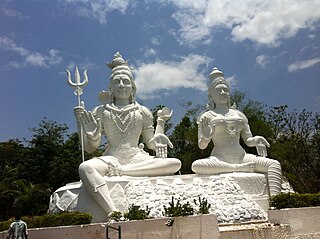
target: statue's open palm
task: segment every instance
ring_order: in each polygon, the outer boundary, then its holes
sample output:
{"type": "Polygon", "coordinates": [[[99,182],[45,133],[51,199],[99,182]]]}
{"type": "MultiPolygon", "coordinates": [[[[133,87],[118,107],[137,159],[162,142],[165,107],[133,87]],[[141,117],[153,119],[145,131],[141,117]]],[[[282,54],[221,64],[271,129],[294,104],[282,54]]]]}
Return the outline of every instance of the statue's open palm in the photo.
{"type": "Polygon", "coordinates": [[[101,125],[100,123],[100,119],[95,119],[91,111],[88,111],[84,110],[81,114],[80,121],[82,125],[84,131],[86,135],[90,138],[94,140],[98,138],[100,134],[101,125]]]}
{"type": "Polygon", "coordinates": [[[167,147],[173,148],[173,145],[170,140],[166,135],[162,134],[156,134],[152,140],[155,146],[156,156],[157,157],[162,158],[166,158],[167,156],[167,147]]]}
{"type": "Polygon", "coordinates": [[[210,140],[213,136],[215,128],[215,127],[214,123],[212,126],[210,123],[210,119],[204,116],[201,120],[200,123],[200,127],[202,135],[206,140],[210,140]]]}

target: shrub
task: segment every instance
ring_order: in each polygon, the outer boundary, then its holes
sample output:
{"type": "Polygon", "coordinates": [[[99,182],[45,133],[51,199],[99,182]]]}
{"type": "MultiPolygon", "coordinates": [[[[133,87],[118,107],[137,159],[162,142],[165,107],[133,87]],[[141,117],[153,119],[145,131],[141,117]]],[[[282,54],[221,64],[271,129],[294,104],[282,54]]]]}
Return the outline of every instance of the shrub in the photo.
{"type": "Polygon", "coordinates": [[[174,198],[175,197],[172,197],[172,201],[169,203],[169,207],[163,206],[164,208],[164,215],[170,217],[175,217],[184,216],[193,215],[194,211],[193,207],[188,202],[185,204],[180,204],[180,200],[177,200],[177,202],[175,205],[174,198]]]}
{"type": "MultiPolygon", "coordinates": [[[[208,199],[203,198],[201,199],[200,195],[198,198],[199,204],[198,214],[209,214],[209,210],[211,206],[210,202],[209,204],[207,200],[208,199]]],[[[195,205],[198,205],[197,201],[195,198],[194,201],[195,205]]]]}
{"type": "Polygon", "coordinates": [[[147,206],[146,209],[147,210],[141,209],[140,210],[140,206],[136,206],[132,204],[128,209],[128,212],[124,214],[124,217],[129,220],[143,220],[149,218],[150,211],[147,206]]]}
{"type": "MultiPolygon", "coordinates": [[[[30,228],[51,227],[61,226],[78,225],[87,224],[91,223],[92,217],[91,215],[87,213],[75,212],[60,212],[62,213],[52,214],[48,214],[41,216],[30,216],[22,217],[22,220],[26,222],[29,229],[30,228]]],[[[4,221],[0,222],[0,231],[4,231],[9,229],[10,224],[15,220],[13,219],[9,219],[8,221],[4,221]]]]}
{"type": "Polygon", "coordinates": [[[123,216],[121,212],[119,211],[113,211],[110,215],[109,217],[110,219],[118,222],[119,221],[121,221],[121,219],[123,216]]]}
{"type": "Polygon", "coordinates": [[[320,193],[314,194],[310,194],[286,193],[282,193],[271,197],[270,201],[269,203],[270,207],[274,207],[275,209],[290,208],[309,207],[316,206],[320,206],[320,193]]]}

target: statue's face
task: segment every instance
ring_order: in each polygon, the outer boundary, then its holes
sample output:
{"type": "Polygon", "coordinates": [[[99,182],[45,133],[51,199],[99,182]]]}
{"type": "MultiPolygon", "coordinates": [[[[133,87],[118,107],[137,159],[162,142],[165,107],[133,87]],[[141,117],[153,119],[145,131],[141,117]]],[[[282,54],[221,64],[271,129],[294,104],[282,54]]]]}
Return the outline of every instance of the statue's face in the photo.
{"type": "Polygon", "coordinates": [[[111,85],[111,90],[116,101],[117,100],[125,100],[130,99],[131,95],[132,91],[133,93],[133,88],[131,80],[129,76],[125,74],[120,73],[120,74],[115,75],[110,83],[111,85]]]}
{"type": "Polygon", "coordinates": [[[215,88],[211,89],[211,92],[209,92],[213,100],[216,104],[224,104],[229,102],[230,100],[230,94],[229,87],[225,84],[218,84],[215,88]]]}

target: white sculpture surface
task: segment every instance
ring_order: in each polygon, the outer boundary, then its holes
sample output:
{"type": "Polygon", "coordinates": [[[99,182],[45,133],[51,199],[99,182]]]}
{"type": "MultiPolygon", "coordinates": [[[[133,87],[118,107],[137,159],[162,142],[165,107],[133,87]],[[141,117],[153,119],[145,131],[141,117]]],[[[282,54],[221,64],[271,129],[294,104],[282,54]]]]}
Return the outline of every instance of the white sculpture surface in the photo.
{"type": "Polygon", "coordinates": [[[158,112],[157,125],[155,131],[153,125],[153,116],[150,110],[136,102],[135,98],[136,88],[131,70],[120,54],[116,53],[112,62],[108,64],[112,71],[108,91],[103,91],[99,95],[102,105],[95,108],[92,112],[85,109],[83,104],[74,108],[75,118],[76,116],[79,132],[83,131],[83,147],[88,152],[92,152],[98,148],[101,144],[101,139],[104,134],[107,138],[108,142],[103,156],[90,159],[80,164],[79,169],[79,174],[84,186],[93,199],[101,208],[107,214],[117,209],[110,195],[104,176],[119,176],[123,175],[134,176],[150,176],[169,175],[178,171],[181,166],[180,160],[175,158],[167,158],[167,146],[171,147],[173,146],[169,139],[164,133],[164,127],[165,123],[170,117],[172,113],[168,108],[164,108],[158,112]],[[148,148],[156,151],[156,156],[151,156],[143,150],[144,145],[138,143],[141,135],[144,142],[148,148]]]}
{"type": "Polygon", "coordinates": [[[215,67],[210,75],[210,83],[208,91],[209,102],[208,109],[199,116],[198,121],[198,144],[201,149],[205,149],[212,140],[214,147],[209,158],[195,160],[192,165],[192,170],[198,174],[218,174],[236,172],[254,172],[267,174],[267,178],[269,186],[270,195],[274,195],[281,192],[282,175],[280,163],[273,159],[266,158],[269,144],[265,138],[261,136],[252,136],[246,116],[241,112],[230,107],[230,90],[229,85],[223,77],[223,73],[215,67]],[[247,154],[239,143],[240,137],[242,138],[245,144],[251,147],[256,147],[258,155],[247,154]]]}
{"type": "MultiPolygon", "coordinates": [[[[122,176],[104,177],[109,189],[110,195],[117,209],[122,212],[127,212],[130,205],[142,206],[140,207],[145,210],[147,206],[150,211],[149,217],[159,218],[164,217],[164,210],[163,206],[169,206],[173,196],[175,201],[180,200],[181,204],[189,203],[195,210],[199,210],[199,198],[205,198],[211,206],[209,211],[217,216],[219,223],[235,223],[254,220],[265,220],[267,216],[264,208],[254,199],[258,193],[263,199],[265,196],[265,179],[264,175],[252,173],[261,180],[261,187],[255,188],[256,184],[251,181],[246,181],[242,174],[232,174],[214,175],[198,175],[194,174],[154,177],[142,177],[122,176]],[[197,204],[193,201],[196,200],[197,204]]],[[[63,211],[83,211],[93,215],[93,222],[106,222],[107,216],[95,202],[81,183],[82,182],[75,182],[60,188],[51,196],[49,211],[53,213],[63,211]]]]}

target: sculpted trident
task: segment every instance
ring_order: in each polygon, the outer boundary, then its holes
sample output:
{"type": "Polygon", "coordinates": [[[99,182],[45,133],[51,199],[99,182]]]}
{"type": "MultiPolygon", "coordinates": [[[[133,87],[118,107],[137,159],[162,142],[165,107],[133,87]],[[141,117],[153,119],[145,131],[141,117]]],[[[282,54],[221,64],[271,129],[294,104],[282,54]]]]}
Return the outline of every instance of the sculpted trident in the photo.
{"type": "MultiPolygon", "coordinates": [[[[76,67],[75,74],[75,82],[72,82],[70,70],[66,69],[67,73],[68,83],[74,90],[74,94],[77,96],[78,102],[78,106],[83,106],[85,102],[81,102],[80,96],[83,94],[83,89],[88,83],[87,69],[85,70],[84,71],[83,76],[84,74],[84,78],[83,82],[81,82],[80,75],[78,68],[79,67],[76,67]]],[[[83,133],[83,129],[81,125],[80,130],[80,136],[82,152],[82,161],[84,161],[84,150],[83,133]]]]}

